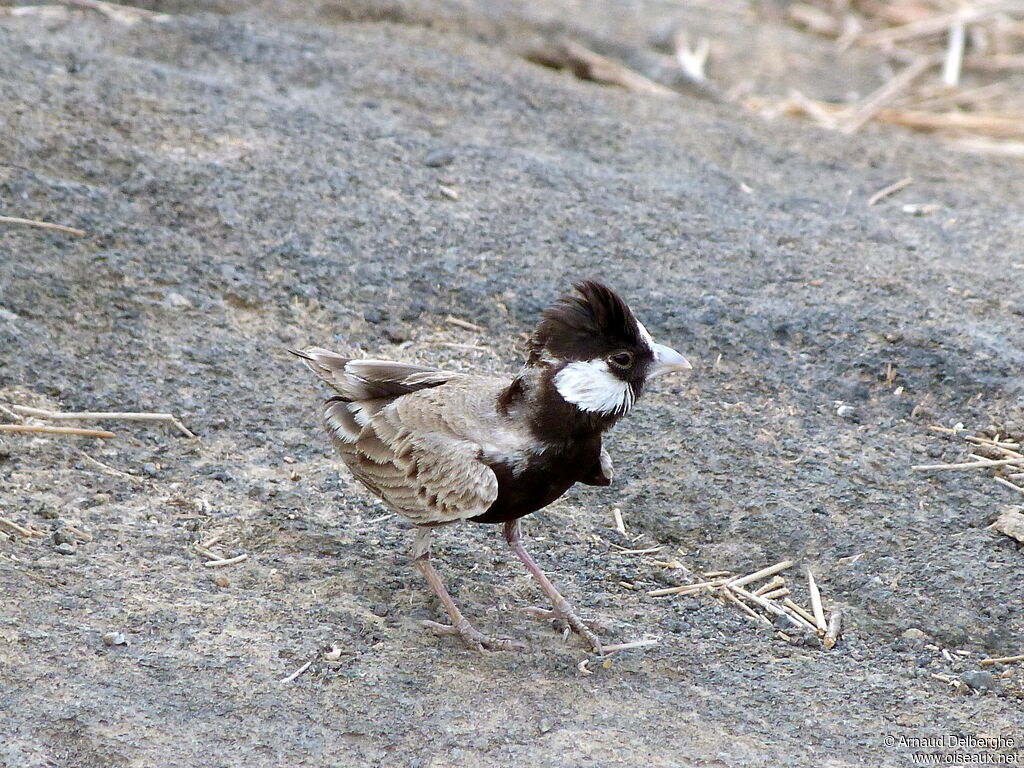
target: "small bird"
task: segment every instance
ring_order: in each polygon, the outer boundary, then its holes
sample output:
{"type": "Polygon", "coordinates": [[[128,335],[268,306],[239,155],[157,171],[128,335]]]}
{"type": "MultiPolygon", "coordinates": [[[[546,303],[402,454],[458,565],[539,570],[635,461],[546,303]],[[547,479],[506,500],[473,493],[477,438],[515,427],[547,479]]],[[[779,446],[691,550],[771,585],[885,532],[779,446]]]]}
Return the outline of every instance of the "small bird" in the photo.
{"type": "Polygon", "coordinates": [[[450,616],[451,624],[425,622],[437,634],[457,635],[471,650],[505,650],[521,646],[507,639],[493,639],[476,630],[462,614],[429,559],[433,528],[460,521],[503,524],[505,541],[526,566],[552,604],[552,610],[530,609],[538,618],[559,620],[586,639],[595,653],[601,654],[601,640],[577,615],[524,548],[519,519],[552,503],[576,483],[605,487],[612,482],[612,461],[602,444],[603,433],[630,411],[650,380],[662,374],[692,368],[683,355],[655,341],[626,304],[611,288],[587,279],[545,311],[528,341],[528,358],[522,370],[512,380],[455,373],[407,363],[345,357],[318,347],[290,351],[340,394],[325,401],[322,417],[330,438],[353,475],[385,504],[417,526],[412,560],[450,616]]]}

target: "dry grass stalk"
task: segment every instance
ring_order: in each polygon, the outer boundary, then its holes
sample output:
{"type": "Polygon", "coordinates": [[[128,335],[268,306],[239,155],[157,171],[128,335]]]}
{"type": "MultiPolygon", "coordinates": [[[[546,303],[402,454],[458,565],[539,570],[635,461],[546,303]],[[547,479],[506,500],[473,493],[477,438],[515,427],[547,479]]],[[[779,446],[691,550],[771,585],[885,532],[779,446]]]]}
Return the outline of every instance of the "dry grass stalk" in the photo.
{"type": "Polygon", "coordinates": [[[799,615],[812,627],[816,627],[816,623],[813,615],[804,608],[787,597],[782,601],[785,606],[799,615]]]}
{"type": "Polygon", "coordinates": [[[920,57],[880,87],[876,91],[864,98],[858,106],[854,107],[851,115],[842,123],[841,128],[845,133],[855,133],[866,123],[881,113],[883,109],[927,71],[938,63],[938,58],[934,55],[920,57]]]}
{"type": "Polygon", "coordinates": [[[728,589],[722,589],[719,593],[722,598],[727,601],[732,603],[737,606],[747,615],[759,623],[771,625],[772,622],[762,615],[758,613],[741,601],[728,589]]]}
{"type": "Polygon", "coordinates": [[[678,594],[683,595],[693,594],[704,589],[710,589],[720,587],[726,584],[727,579],[717,579],[690,584],[658,589],[646,593],[651,597],[659,597],[678,594]]]}
{"type": "Polygon", "coordinates": [[[86,532],[67,524],[64,524],[60,529],[70,534],[81,541],[88,543],[93,541],[94,537],[90,534],[86,532]]]}
{"type": "Polygon", "coordinates": [[[484,329],[480,326],[465,320],[461,319],[449,314],[445,319],[447,323],[466,330],[474,332],[482,332],[484,329]]]}
{"type": "Polygon", "coordinates": [[[1009,465],[1019,464],[1024,460],[1016,458],[994,460],[988,459],[983,459],[970,462],[943,464],[917,465],[910,467],[914,471],[939,471],[948,470],[957,471],[974,469],[978,468],[997,467],[1009,465]]]}
{"type": "Polygon", "coordinates": [[[777,616],[783,616],[793,621],[795,624],[811,631],[815,631],[814,627],[806,622],[803,618],[786,610],[763,597],[754,594],[742,588],[731,585],[726,585],[726,589],[736,593],[739,596],[758,605],[770,613],[777,616]]]}
{"type": "Polygon", "coordinates": [[[857,41],[860,45],[881,46],[941,34],[957,23],[962,25],[974,23],[994,14],[1015,10],[1020,11],[1024,6],[1019,2],[996,3],[967,7],[951,13],[942,14],[904,24],[899,26],[867,33],[860,35],[857,41]]]}
{"type": "Polygon", "coordinates": [[[951,88],[959,84],[962,69],[966,35],[966,28],[963,20],[957,20],[952,23],[949,28],[947,52],[943,63],[942,78],[945,85],[951,88]]]}
{"type": "Polygon", "coordinates": [[[618,86],[635,92],[658,96],[678,96],[677,92],[658,83],[628,68],[622,64],[599,54],[571,40],[563,40],[556,49],[538,54],[535,59],[550,66],[572,69],[578,78],[605,84],[618,86]]]}
{"type": "Polygon", "coordinates": [[[103,438],[106,439],[114,438],[115,434],[106,430],[85,429],[66,427],[39,426],[20,424],[11,425],[5,424],[0,424],[0,431],[19,433],[38,433],[60,435],[68,435],[103,438]]]}
{"type": "MultiPolygon", "coordinates": [[[[973,435],[963,434],[963,438],[969,442],[978,444],[991,446],[1013,452],[1017,451],[1021,448],[1021,444],[1017,442],[1000,441],[973,435]]],[[[1023,457],[1024,454],[1016,454],[1023,457]]]]}
{"type": "Polygon", "coordinates": [[[1016,138],[1024,136],[1024,114],[979,114],[960,112],[931,113],[926,111],[903,109],[882,109],[875,116],[878,121],[922,131],[943,131],[959,133],[975,133],[997,138],[1016,138]]]}
{"type": "Polygon", "coordinates": [[[995,54],[992,55],[965,56],[964,65],[967,69],[985,72],[1024,71],[1024,54],[995,54]]]}
{"type": "Polygon", "coordinates": [[[752,108],[768,112],[780,111],[805,117],[824,126],[854,132],[870,121],[887,123],[915,131],[934,132],[964,139],[951,146],[956,150],[996,156],[1024,157],[1024,144],[1008,141],[1022,136],[1021,91],[1012,80],[992,80],[1024,71],[1024,54],[1020,53],[1024,30],[1024,2],[1020,0],[974,0],[952,10],[944,0],[894,0],[890,2],[837,3],[832,0],[805,0],[787,5],[786,18],[796,26],[837,41],[841,51],[853,45],[877,48],[885,62],[904,69],[856,105],[825,105],[795,94],[779,105],[758,104],[756,99],[746,100],[752,108]],[[930,77],[931,65],[941,66],[940,76],[930,77]]]}
{"type": "MultiPolygon", "coordinates": [[[[648,596],[657,597],[677,594],[686,595],[709,591],[722,600],[739,606],[746,616],[761,624],[773,624],[772,620],[756,610],[751,605],[763,610],[772,616],[785,617],[791,625],[824,637],[830,625],[825,621],[819,592],[812,575],[808,569],[809,589],[816,609],[814,615],[795,603],[788,596],[791,592],[785,585],[785,579],[777,574],[792,566],[792,561],[786,560],[747,575],[736,578],[721,578],[647,592],[648,596]],[[744,589],[743,585],[771,577],[769,581],[755,591],[744,589]]],[[[838,631],[838,624],[833,638],[827,648],[834,646],[838,631]]],[[[835,614],[830,618],[832,622],[842,621],[835,614]]],[[[726,571],[708,572],[714,575],[730,573],[726,571]]]]}
{"type": "Polygon", "coordinates": [[[87,232],[81,229],[42,221],[16,217],[0,216],[0,223],[5,223],[21,225],[44,229],[58,231],[78,236],[85,236],[87,232]]]}
{"type": "Polygon", "coordinates": [[[45,533],[24,527],[8,519],[0,517],[0,527],[12,533],[20,536],[24,538],[36,538],[45,535],[45,533]]]}
{"type": "Polygon", "coordinates": [[[89,464],[100,470],[103,473],[111,476],[129,480],[144,485],[146,481],[142,478],[116,469],[94,458],[83,451],[79,451],[80,456],[89,464]]]}
{"type": "Polygon", "coordinates": [[[159,13],[145,9],[109,2],[105,0],[58,0],[56,1],[68,6],[97,11],[113,21],[127,25],[132,25],[142,20],[148,20],[158,22],[162,22],[172,18],[167,14],[159,13]]]}
{"type": "Polygon", "coordinates": [[[1011,656],[992,658],[983,659],[979,662],[981,666],[990,666],[999,663],[1009,663],[1024,662],[1024,655],[1017,655],[1015,656],[1011,656]]]}
{"type": "Polygon", "coordinates": [[[248,554],[244,553],[232,558],[214,560],[203,563],[204,567],[221,567],[236,564],[244,561],[248,558],[248,554]]]}
{"type": "Polygon", "coordinates": [[[655,639],[640,640],[617,644],[602,646],[602,656],[619,651],[645,647],[658,644],[659,640],[655,639]]]}
{"type": "Polygon", "coordinates": [[[1019,486],[1003,478],[999,477],[992,478],[997,482],[1007,487],[1024,494],[1024,487],[1019,486]]]}
{"type": "Polygon", "coordinates": [[[754,590],[754,594],[759,595],[774,591],[784,586],[785,580],[783,577],[776,575],[768,582],[759,588],[754,590]]]}
{"type": "Polygon", "coordinates": [[[809,568],[807,571],[808,588],[815,624],[819,632],[824,632],[828,629],[824,614],[820,593],[812,573],[809,568]]]}
{"type": "Polygon", "coordinates": [[[835,647],[841,630],[842,618],[842,611],[836,610],[829,617],[822,642],[824,647],[830,650],[835,647]]]}
{"type": "Polygon", "coordinates": [[[872,195],[868,200],[867,206],[872,207],[882,200],[904,189],[913,183],[913,178],[908,176],[901,179],[881,189],[872,195]]]}
{"type": "Polygon", "coordinates": [[[990,139],[977,136],[970,138],[964,138],[946,142],[946,146],[955,151],[1000,158],[1024,158],[1024,141],[997,141],[990,139]]]}
{"type": "Polygon", "coordinates": [[[793,566],[793,561],[786,560],[742,577],[731,580],[728,584],[731,587],[741,587],[758,580],[772,576],[793,566]]]}
{"type": "Polygon", "coordinates": [[[311,667],[312,661],[308,661],[294,672],[278,682],[281,684],[287,684],[294,680],[311,667]]]}
{"type": "Polygon", "coordinates": [[[73,420],[93,420],[152,421],[169,423],[187,437],[192,438],[196,437],[191,431],[187,429],[179,419],[172,414],[168,413],[134,412],[58,412],[18,405],[11,405],[12,409],[21,414],[41,419],[62,421],[73,420]]]}
{"type": "Polygon", "coordinates": [[[615,527],[617,531],[624,535],[626,534],[626,531],[622,514],[620,508],[612,508],[615,527]]]}

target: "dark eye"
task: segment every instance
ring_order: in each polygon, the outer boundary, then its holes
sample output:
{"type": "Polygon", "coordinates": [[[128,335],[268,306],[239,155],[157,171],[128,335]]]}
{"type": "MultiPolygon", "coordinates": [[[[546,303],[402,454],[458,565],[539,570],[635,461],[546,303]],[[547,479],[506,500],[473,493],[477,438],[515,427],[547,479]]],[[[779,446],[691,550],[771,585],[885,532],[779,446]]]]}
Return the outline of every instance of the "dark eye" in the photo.
{"type": "Polygon", "coordinates": [[[622,369],[628,368],[633,362],[634,357],[632,353],[627,351],[622,351],[611,356],[607,359],[613,366],[622,369]]]}

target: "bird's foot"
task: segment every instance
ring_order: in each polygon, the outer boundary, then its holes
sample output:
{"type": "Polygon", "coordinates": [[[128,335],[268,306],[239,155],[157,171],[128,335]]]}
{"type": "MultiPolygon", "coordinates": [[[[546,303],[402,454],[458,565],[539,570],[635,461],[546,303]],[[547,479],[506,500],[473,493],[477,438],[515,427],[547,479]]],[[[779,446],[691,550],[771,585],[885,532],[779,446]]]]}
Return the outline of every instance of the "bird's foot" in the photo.
{"type": "Polygon", "coordinates": [[[569,631],[577,633],[587,641],[596,655],[602,655],[602,645],[600,639],[595,631],[603,628],[599,621],[584,621],[579,618],[568,604],[564,602],[562,606],[551,609],[547,609],[531,606],[522,610],[537,620],[552,620],[555,624],[556,628],[564,631],[564,639],[567,640],[569,631]]]}
{"type": "Polygon", "coordinates": [[[479,632],[468,621],[464,620],[453,625],[443,624],[429,620],[422,622],[423,626],[436,635],[454,635],[459,636],[466,648],[480,652],[491,651],[515,651],[524,650],[528,647],[523,643],[503,638],[491,638],[479,632]]]}

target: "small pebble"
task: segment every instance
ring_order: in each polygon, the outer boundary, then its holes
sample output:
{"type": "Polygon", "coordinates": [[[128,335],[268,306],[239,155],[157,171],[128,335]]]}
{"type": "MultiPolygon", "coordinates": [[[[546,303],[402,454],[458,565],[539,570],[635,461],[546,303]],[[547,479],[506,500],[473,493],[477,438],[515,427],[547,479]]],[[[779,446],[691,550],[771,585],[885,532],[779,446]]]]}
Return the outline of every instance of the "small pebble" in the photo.
{"type": "Polygon", "coordinates": [[[451,163],[455,158],[455,154],[451,149],[445,148],[439,148],[428,153],[423,160],[423,164],[428,167],[442,167],[451,163]]]}
{"type": "Polygon", "coordinates": [[[179,293],[171,291],[166,294],[165,299],[166,304],[172,308],[177,309],[183,309],[191,306],[191,302],[185,297],[179,293]]]}
{"type": "Polygon", "coordinates": [[[223,588],[230,586],[230,581],[226,575],[219,574],[214,578],[214,582],[216,586],[223,588]]]}
{"type": "Polygon", "coordinates": [[[158,473],[157,467],[155,463],[151,462],[147,462],[143,464],[142,470],[144,474],[150,477],[155,477],[158,473]]]}
{"type": "Polygon", "coordinates": [[[960,679],[973,690],[986,691],[993,690],[996,685],[996,678],[991,672],[982,670],[972,670],[961,674],[960,679]]]}
{"type": "Polygon", "coordinates": [[[75,537],[66,530],[67,529],[59,528],[52,533],[52,538],[55,544],[74,544],[75,537]]]}
{"type": "Polygon", "coordinates": [[[911,640],[922,640],[926,638],[926,634],[921,630],[917,628],[912,627],[905,630],[902,634],[903,638],[911,640]]]}
{"type": "Polygon", "coordinates": [[[57,544],[54,548],[55,552],[64,555],[74,555],[76,551],[74,545],[66,542],[57,544]]]}
{"type": "Polygon", "coordinates": [[[328,661],[338,661],[342,655],[342,649],[336,645],[332,644],[329,649],[324,652],[324,658],[328,661]]]}
{"type": "Polygon", "coordinates": [[[106,633],[102,636],[102,641],[106,646],[121,645],[128,646],[129,642],[123,633],[110,631],[106,633]]]}

